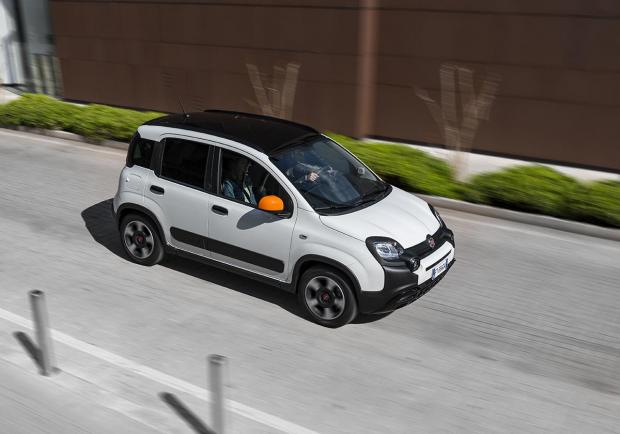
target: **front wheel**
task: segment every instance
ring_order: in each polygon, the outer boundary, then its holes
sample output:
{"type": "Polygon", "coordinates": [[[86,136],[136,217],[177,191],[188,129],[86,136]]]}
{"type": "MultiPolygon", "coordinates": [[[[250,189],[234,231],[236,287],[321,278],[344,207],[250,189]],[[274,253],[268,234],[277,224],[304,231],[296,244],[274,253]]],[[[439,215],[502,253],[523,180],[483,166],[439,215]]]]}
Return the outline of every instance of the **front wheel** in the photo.
{"type": "Polygon", "coordinates": [[[349,282],[339,271],[328,267],[320,266],[315,266],[304,272],[299,281],[297,291],[299,303],[307,315],[315,322],[326,327],[334,328],[342,326],[352,321],[357,315],[358,310],[356,298],[349,282]]]}
{"type": "Polygon", "coordinates": [[[132,261],[142,265],[149,266],[155,265],[163,259],[164,253],[164,249],[154,224],[148,217],[138,214],[129,214],[123,218],[120,227],[121,241],[125,251],[132,261]]]}

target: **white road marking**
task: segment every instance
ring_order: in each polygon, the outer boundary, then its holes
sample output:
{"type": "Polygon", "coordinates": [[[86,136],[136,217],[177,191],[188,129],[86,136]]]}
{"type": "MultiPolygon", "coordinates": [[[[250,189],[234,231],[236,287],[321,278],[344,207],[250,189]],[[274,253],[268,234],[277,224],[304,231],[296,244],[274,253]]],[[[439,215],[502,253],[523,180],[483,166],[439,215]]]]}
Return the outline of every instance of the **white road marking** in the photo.
{"type": "Polygon", "coordinates": [[[98,149],[97,146],[82,142],[67,143],[69,142],[63,139],[53,138],[47,136],[40,136],[34,133],[22,132],[16,132],[8,130],[0,130],[0,136],[4,135],[22,138],[25,139],[42,142],[49,144],[54,144],[80,150],[87,150],[93,152],[104,154],[121,156],[127,153],[123,150],[118,150],[116,151],[111,148],[102,149],[98,149]]]}
{"type": "MultiPolygon", "coordinates": [[[[135,362],[91,344],[79,340],[56,330],[52,330],[53,339],[58,342],[141,376],[166,386],[189,394],[199,399],[210,402],[210,392],[206,389],[194,385],[190,383],[144,365],[135,362]]],[[[231,412],[282,432],[300,434],[318,434],[318,433],[288,421],[233,400],[227,400],[227,407],[231,412]]],[[[0,318],[32,331],[32,321],[0,308],[0,318]]]]}

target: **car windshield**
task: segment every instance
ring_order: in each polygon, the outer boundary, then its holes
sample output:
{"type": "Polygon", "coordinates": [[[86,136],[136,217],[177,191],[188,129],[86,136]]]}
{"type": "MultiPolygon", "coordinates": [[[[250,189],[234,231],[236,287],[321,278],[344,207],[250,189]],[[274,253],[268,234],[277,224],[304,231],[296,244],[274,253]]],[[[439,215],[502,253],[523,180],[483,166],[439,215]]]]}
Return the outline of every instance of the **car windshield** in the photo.
{"type": "Polygon", "coordinates": [[[316,135],[302,142],[287,147],[271,156],[271,160],[276,166],[293,184],[315,210],[329,213],[352,208],[381,199],[389,189],[389,185],[385,183],[376,176],[360,161],[335,142],[323,136],[316,135]]]}

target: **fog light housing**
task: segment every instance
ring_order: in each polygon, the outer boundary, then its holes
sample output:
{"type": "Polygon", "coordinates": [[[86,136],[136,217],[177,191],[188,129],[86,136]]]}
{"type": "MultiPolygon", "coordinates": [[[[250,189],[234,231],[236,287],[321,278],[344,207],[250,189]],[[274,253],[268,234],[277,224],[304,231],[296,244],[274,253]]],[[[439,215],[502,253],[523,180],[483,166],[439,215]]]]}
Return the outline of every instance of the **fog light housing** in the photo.
{"type": "Polygon", "coordinates": [[[416,271],[419,267],[420,265],[420,261],[418,258],[414,257],[407,259],[407,265],[411,272],[412,272],[416,271]]]}

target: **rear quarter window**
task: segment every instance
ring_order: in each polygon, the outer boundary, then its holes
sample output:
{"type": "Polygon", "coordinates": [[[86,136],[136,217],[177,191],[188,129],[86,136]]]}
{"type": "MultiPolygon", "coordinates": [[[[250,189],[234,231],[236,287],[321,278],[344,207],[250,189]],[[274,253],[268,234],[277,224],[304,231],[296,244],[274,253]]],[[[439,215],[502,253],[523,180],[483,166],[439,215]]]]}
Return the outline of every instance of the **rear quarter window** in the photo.
{"type": "Polygon", "coordinates": [[[155,142],[154,141],[141,138],[137,133],[132,139],[129,149],[126,163],[128,167],[137,166],[148,168],[150,168],[155,146],[155,142]]]}

